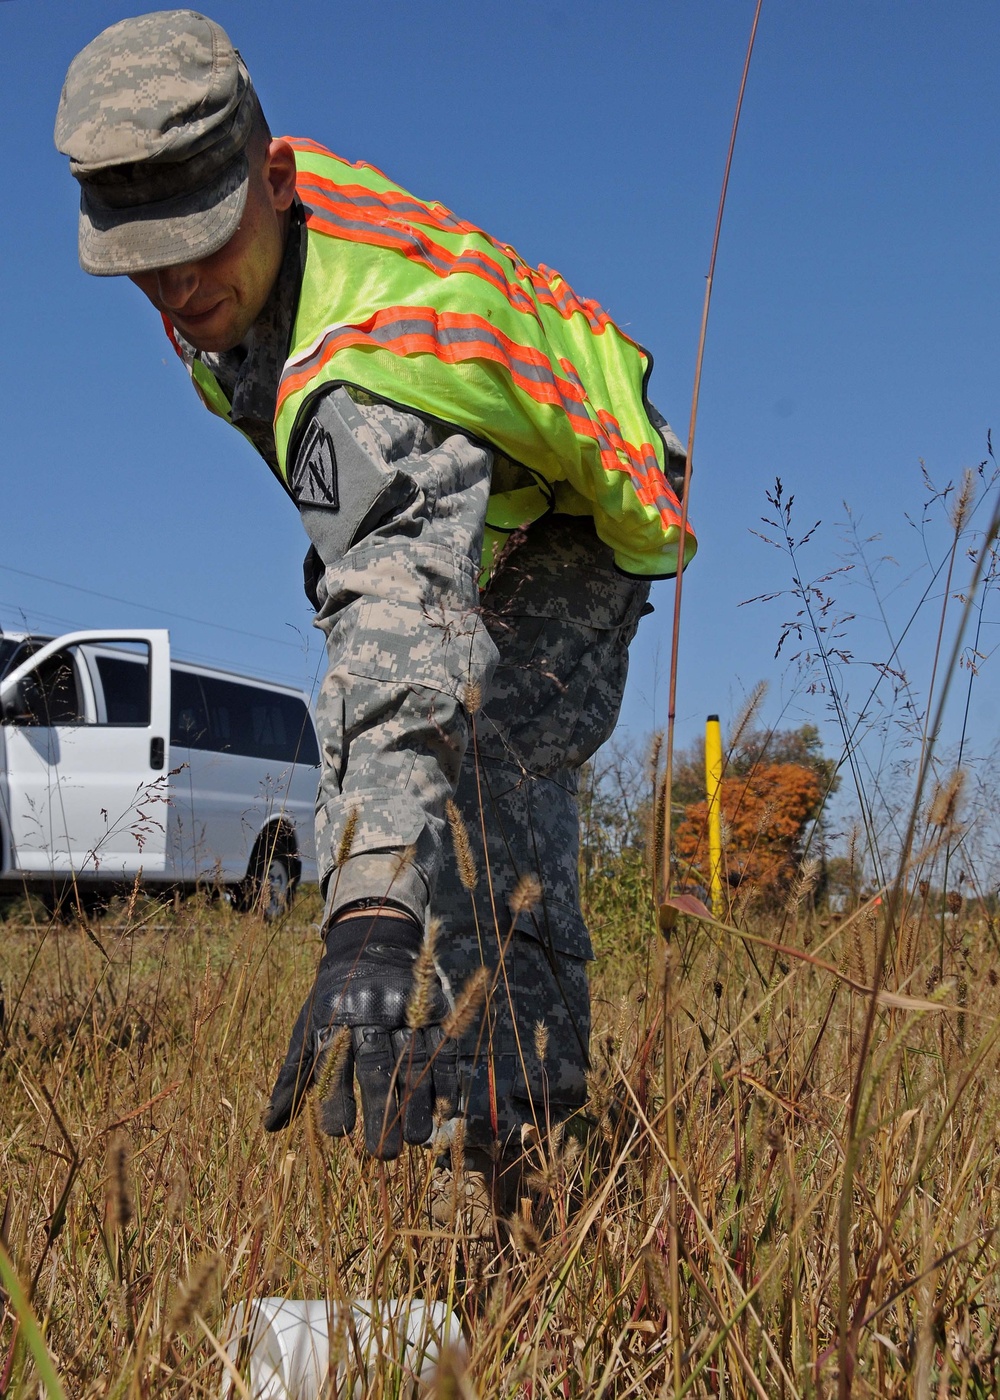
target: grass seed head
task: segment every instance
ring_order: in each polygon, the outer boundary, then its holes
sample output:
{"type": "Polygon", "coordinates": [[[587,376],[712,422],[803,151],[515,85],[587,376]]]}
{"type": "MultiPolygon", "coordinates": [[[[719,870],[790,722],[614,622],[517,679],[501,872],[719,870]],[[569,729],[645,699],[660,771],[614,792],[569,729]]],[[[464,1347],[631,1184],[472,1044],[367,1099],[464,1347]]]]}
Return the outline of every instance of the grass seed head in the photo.
{"type": "Polygon", "coordinates": [[[951,525],[956,535],[961,534],[968,520],[970,510],[975,494],[975,476],[971,469],[966,468],[963,474],[962,483],[951,512],[951,525]]]}
{"type": "Polygon", "coordinates": [[[468,715],[473,716],[478,713],[482,705],[482,690],[480,684],[475,681],[471,681],[464,686],[463,703],[468,715]]]}
{"type": "Polygon", "coordinates": [[[937,788],[932,801],[929,818],[930,824],[943,829],[954,827],[958,806],[964,783],[964,771],[957,768],[937,788]]]}
{"type": "Polygon", "coordinates": [[[651,742],[648,763],[649,778],[651,787],[655,789],[659,780],[660,764],[664,739],[664,731],[655,731],[651,742]]]}
{"type": "Polygon", "coordinates": [[[323,1062],[317,1085],[316,1096],[317,1101],[321,1102],[327,1097],[335,1083],[342,1077],[351,1043],[351,1029],[346,1026],[338,1026],[334,1034],[329,1050],[323,1062]]]}
{"type": "Polygon", "coordinates": [[[175,1335],[189,1327],[196,1313],[203,1314],[210,1299],[221,1262],[218,1254],[210,1253],[201,1257],[193,1267],[187,1280],[178,1287],[169,1315],[167,1325],[167,1335],[175,1335]]]}
{"type": "Polygon", "coordinates": [[[541,1252],[541,1237],[533,1222],[527,1217],[517,1214],[510,1221],[511,1234],[516,1248],[522,1254],[530,1256],[538,1256],[541,1252]]]}
{"type": "Polygon", "coordinates": [[[465,1384],[466,1367],[462,1351],[458,1347],[448,1346],[442,1352],[434,1370],[434,1377],[429,1394],[435,1400],[463,1400],[472,1393],[465,1384]]]}
{"type": "Polygon", "coordinates": [[[762,679],[756,685],[746,699],[742,707],[735,717],[727,746],[731,754],[738,748],[745,733],[752,724],[768,689],[768,683],[762,679]]]}
{"type": "Polygon", "coordinates": [[[812,893],[818,881],[821,871],[821,861],[816,857],[809,857],[803,863],[798,878],[792,887],[788,898],[787,907],[789,912],[795,912],[812,893]]]}
{"type": "Polygon", "coordinates": [[[339,868],[344,865],[350,856],[355,838],[360,815],[360,809],[356,807],[351,809],[346,819],[338,846],[334,867],[339,868]]]}
{"type": "Polygon", "coordinates": [[[422,1028],[430,1023],[434,992],[438,982],[434,953],[438,924],[437,920],[430,920],[424,939],[414,965],[413,978],[413,988],[407,1008],[407,1025],[412,1029],[422,1028]]]}
{"type": "Polygon", "coordinates": [[[443,1032],[449,1038],[458,1039],[470,1028],[485,998],[490,978],[489,969],[481,965],[467,978],[460,991],[453,1009],[445,1019],[442,1026],[443,1032]]]}
{"type": "Polygon", "coordinates": [[[665,1259],[659,1249],[651,1244],[642,1248],[641,1255],[650,1295],[657,1309],[664,1313],[669,1311],[671,1294],[670,1280],[665,1259]]]}
{"type": "Polygon", "coordinates": [[[459,809],[453,800],[449,799],[446,804],[446,813],[451,831],[460,878],[463,887],[470,893],[474,891],[478,882],[478,876],[467,827],[459,809]]]}
{"type": "Polygon", "coordinates": [[[541,885],[536,875],[531,872],[521,876],[510,899],[510,908],[515,917],[523,913],[530,913],[538,904],[541,898],[541,885]]]}
{"type": "Polygon", "coordinates": [[[851,928],[852,940],[851,945],[852,955],[851,962],[854,975],[859,983],[863,985],[867,984],[867,970],[864,944],[861,925],[861,921],[856,919],[852,924],[851,928]]]}
{"type": "Polygon", "coordinates": [[[172,1220],[180,1217],[187,1202],[189,1193],[187,1177],[182,1170],[178,1170],[176,1174],[171,1178],[165,1201],[165,1210],[167,1218],[172,1220]]]}
{"type": "Polygon", "coordinates": [[[112,1139],[108,1153],[108,1174],[106,1191],[105,1218],[110,1227],[119,1231],[124,1230],[132,1220],[134,1213],[134,1204],[128,1176],[129,1156],[129,1146],[127,1138],[122,1134],[112,1139]]]}

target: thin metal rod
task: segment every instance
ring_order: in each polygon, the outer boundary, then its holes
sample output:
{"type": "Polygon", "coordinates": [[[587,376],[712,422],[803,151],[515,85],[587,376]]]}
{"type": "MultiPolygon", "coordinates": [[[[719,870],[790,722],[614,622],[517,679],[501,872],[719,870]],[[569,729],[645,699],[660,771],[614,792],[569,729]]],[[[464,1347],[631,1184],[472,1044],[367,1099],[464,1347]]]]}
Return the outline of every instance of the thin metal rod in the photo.
{"type": "MultiPolygon", "coordinates": [[[[679,557],[674,601],[663,800],[663,827],[658,898],[661,926],[668,939],[672,912],[664,906],[671,889],[670,840],[673,754],[683,571],[687,531],[688,507],[699,394],[712,286],[734,148],[762,1],[757,0],[735,111],[711,251],[696,361],[681,509],[679,557]]],[[[668,1191],[668,1221],[671,1333],[671,1367],[674,1397],[681,1393],[683,1348],[681,1335],[678,1198],[677,1183],[679,1168],[676,1133],[672,967],[673,948],[669,944],[664,948],[663,1007],[664,1060],[663,1064],[667,1151],[670,1168],[668,1191]]]]}
{"type": "Polygon", "coordinates": [[[659,901],[661,905],[669,895],[671,886],[670,844],[671,838],[671,799],[679,640],[681,611],[684,549],[686,541],[691,474],[704,353],[712,289],[728,186],[740,117],[763,0],[758,0],[748,43],[726,160],[708,271],[696,361],[687,445],[687,452],[680,524],[680,550],[674,600],[669,681],[664,788],[664,811],[662,855],[659,863],[660,879],[659,901]]]}

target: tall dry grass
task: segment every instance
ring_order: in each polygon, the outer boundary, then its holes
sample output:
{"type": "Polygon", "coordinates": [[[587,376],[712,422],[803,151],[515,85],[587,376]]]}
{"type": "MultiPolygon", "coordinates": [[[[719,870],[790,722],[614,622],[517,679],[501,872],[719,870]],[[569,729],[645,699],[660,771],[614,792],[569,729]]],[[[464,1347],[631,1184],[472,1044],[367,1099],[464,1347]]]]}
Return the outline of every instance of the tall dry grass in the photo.
{"type": "MultiPolygon", "coordinates": [[[[38,924],[24,908],[1,927],[6,1024],[0,1080],[3,1238],[67,1397],[217,1396],[223,1376],[213,1343],[229,1305],[254,1295],[450,1298],[463,1317],[470,1350],[461,1374],[440,1377],[438,1394],[492,1396],[653,1396],[673,1393],[661,987],[663,946],[654,933],[643,868],[628,852],[589,883],[596,945],[594,1071],[588,1114],[536,1146],[533,1211],[507,1236],[493,1283],[468,1278],[456,1233],[435,1225],[429,1210],[431,1159],[418,1149],[387,1165],[363,1158],[356,1142],[325,1139],[308,1113],[284,1135],[266,1137],[258,1122],[293,1011],[313,979],[316,954],[309,899],[277,929],[222,907],[141,905],[89,927],[38,924]]],[[[996,1370],[1000,971],[996,932],[976,908],[957,910],[947,925],[944,978],[938,978],[938,927],[920,899],[905,908],[897,993],[887,983],[877,1003],[861,1132],[852,1174],[852,1220],[845,1271],[838,1240],[852,1089],[886,912],[869,904],[843,920],[799,909],[733,926],[680,919],[672,941],[681,1392],[694,1395],[829,1395],[838,1379],[838,1317],[847,1315],[852,1389],[857,1395],[995,1394],[996,1370]]],[[[9,1308],[2,1330],[0,1386],[10,1398],[39,1394],[38,1372],[22,1320],[9,1308]]],[[[404,1394],[399,1368],[388,1359],[367,1394],[404,1394]]]]}

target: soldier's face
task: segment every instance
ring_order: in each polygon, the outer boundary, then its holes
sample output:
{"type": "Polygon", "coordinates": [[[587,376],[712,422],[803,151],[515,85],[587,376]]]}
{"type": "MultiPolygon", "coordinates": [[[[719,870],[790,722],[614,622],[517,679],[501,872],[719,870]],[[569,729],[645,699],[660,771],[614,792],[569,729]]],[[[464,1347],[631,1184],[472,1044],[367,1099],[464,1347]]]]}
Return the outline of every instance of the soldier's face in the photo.
{"type": "Polygon", "coordinates": [[[238,229],[226,244],[204,259],[130,276],[156,308],[167,317],[184,339],[198,350],[216,352],[233,348],[244,339],[266,303],[280,268],[287,212],[294,196],[295,161],[293,149],[284,142],[272,141],[262,159],[252,162],[246,205],[238,229]]]}

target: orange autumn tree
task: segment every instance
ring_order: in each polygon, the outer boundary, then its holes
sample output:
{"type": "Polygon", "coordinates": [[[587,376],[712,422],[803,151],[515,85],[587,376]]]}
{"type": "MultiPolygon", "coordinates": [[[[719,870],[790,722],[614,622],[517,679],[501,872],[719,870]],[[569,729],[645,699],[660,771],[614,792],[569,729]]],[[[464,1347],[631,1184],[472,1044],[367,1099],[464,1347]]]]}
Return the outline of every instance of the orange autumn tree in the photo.
{"type": "MultiPolygon", "coordinates": [[[[817,772],[801,764],[788,762],[757,765],[748,773],[722,779],[721,802],[723,825],[723,882],[733,887],[752,882],[767,902],[778,900],[793,880],[802,857],[802,846],[808,823],[818,815],[823,793],[817,772]]],[[[676,831],[675,849],[682,862],[703,884],[708,885],[707,803],[701,801],[689,804],[676,831]]]]}

